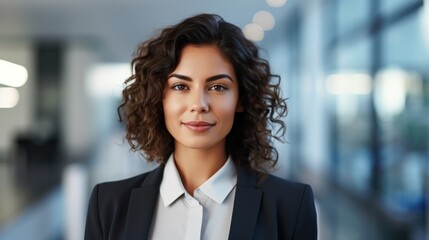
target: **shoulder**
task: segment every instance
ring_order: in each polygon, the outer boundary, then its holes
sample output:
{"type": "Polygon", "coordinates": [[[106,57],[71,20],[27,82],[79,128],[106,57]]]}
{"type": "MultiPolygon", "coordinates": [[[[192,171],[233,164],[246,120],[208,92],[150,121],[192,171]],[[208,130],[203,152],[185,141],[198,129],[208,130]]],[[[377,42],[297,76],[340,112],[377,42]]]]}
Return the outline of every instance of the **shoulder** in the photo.
{"type": "MultiPolygon", "coordinates": [[[[262,238],[269,235],[274,236],[271,238],[292,239],[317,239],[317,218],[314,201],[313,193],[311,187],[307,184],[287,180],[273,175],[264,175],[260,173],[256,173],[248,169],[242,168],[238,171],[237,194],[239,195],[243,188],[252,189],[254,199],[257,195],[260,200],[258,222],[255,234],[262,238]]],[[[240,204],[244,204],[248,199],[240,198],[240,204]]]]}
{"type": "Polygon", "coordinates": [[[298,204],[298,205],[304,201],[307,202],[313,202],[313,195],[312,188],[307,184],[292,181],[285,179],[269,174],[265,175],[260,173],[258,173],[246,168],[238,168],[237,174],[238,172],[237,186],[256,189],[262,192],[262,198],[265,203],[271,202],[274,203],[286,203],[290,206],[291,205],[298,204]]]}
{"type": "MultiPolygon", "coordinates": [[[[151,201],[157,197],[156,193],[155,186],[159,185],[162,178],[163,168],[159,167],[154,170],[124,180],[101,183],[96,185],[92,192],[89,202],[87,217],[85,239],[100,239],[104,238],[115,239],[125,239],[122,235],[125,228],[127,216],[132,197],[134,192],[141,192],[140,189],[152,189],[154,190],[144,195],[138,195],[143,199],[150,199],[151,201]]],[[[135,202],[142,203],[138,201],[134,201],[135,202]]],[[[137,208],[130,208],[134,210],[137,208]]]]}
{"type": "Polygon", "coordinates": [[[277,222],[282,226],[281,229],[286,229],[291,225],[293,230],[289,232],[293,239],[317,239],[317,216],[312,188],[307,184],[287,180],[271,175],[270,175],[261,183],[261,188],[263,192],[262,205],[262,211],[269,213],[275,212],[277,218],[277,222]]]}
{"type": "Polygon", "coordinates": [[[288,180],[272,175],[268,175],[260,184],[259,182],[258,188],[262,190],[264,198],[276,201],[291,203],[295,203],[299,204],[305,201],[313,202],[313,194],[311,186],[307,184],[288,180]]]}
{"type": "Polygon", "coordinates": [[[293,195],[297,194],[299,195],[303,194],[303,192],[307,191],[311,191],[311,189],[310,185],[303,183],[292,181],[285,179],[272,175],[269,174],[266,178],[262,180],[258,187],[265,191],[275,191],[279,193],[279,194],[284,193],[288,193],[287,195],[293,194],[293,195]]]}
{"type": "Polygon", "coordinates": [[[237,185],[249,188],[254,188],[258,189],[263,192],[263,196],[275,198],[286,197],[290,199],[293,198],[297,198],[301,197],[306,194],[311,194],[312,198],[312,190],[310,185],[281,178],[270,174],[264,174],[245,168],[238,168],[238,180],[237,185]]]}
{"type": "Polygon", "coordinates": [[[112,200],[118,200],[122,198],[128,199],[129,196],[133,190],[141,187],[145,185],[154,185],[159,184],[162,179],[162,167],[159,167],[153,170],[136,176],[121,180],[115,181],[106,182],[97,184],[93,189],[93,193],[105,200],[111,199],[112,200]]]}

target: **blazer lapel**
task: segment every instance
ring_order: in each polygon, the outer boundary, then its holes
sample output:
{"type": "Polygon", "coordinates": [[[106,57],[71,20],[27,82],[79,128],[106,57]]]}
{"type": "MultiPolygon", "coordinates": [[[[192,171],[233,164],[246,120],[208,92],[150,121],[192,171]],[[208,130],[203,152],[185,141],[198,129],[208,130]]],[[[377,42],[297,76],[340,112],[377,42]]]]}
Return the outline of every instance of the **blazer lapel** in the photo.
{"type": "Polygon", "coordinates": [[[144,240],[148,239],[153,215],[154,211],[157,201],[159,193],[159,187],[162,180],[163,171],[164,167],[162,165],[149,174],[143,182],[141,188],[137,188],[132,191],[130,197],[127,215],[125,235],[125,239],[130,240],[144,240]]]}
{"type": "Polygon", "coordinates": [[[241,240],[252,239],[258,216],[261,200],[262,195],[262,191],[256,187],[257,181],[257,176],[253,174],[248,170],[244,168],[238,167],[237,170],[237,185],[232,217],[229,236],[229,240],[241,240]]]}

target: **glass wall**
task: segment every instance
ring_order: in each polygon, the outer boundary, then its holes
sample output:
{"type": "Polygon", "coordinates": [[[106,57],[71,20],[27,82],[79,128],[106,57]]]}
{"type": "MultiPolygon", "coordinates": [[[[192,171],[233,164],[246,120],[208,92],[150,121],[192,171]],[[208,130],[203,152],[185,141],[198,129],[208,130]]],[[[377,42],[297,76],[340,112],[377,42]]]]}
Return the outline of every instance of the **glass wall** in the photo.
{"type": "MultiPolygon", "coordinates": [[[[429,63],[428,55],[424,46],[421,25],[422,5],[417,1],[381,1],[379,9],[374,9],[368,12],[373,12],[369,22],[360,16],[365,15],[361,9],[365,8],[363,3],[358,4],[353,12],[361,21],[354,24],[350,23],[350,15],[345,14],[347,8],[351,10],[349,1],[337,1],[337,17],[336,22],[338,31],[331,52],[335,54],[331,75],[327,78],[340,89],[327,89],[335,99],[336,107],[335,114],[338,120],[338,142],[340,159],[348,159],[352,160],[362,158],[379,158],[370,161],[380,161],[382,172],[386,171],[393,160],[387,160],[393,158],[406,160],[403,154],[407,152],[427,157],[427,117],[428,113],[427,102],[427,70],[429,63]],[[368,153],[373,147],[374,141],[368,138],[373,130],[377,131],[381,151],[380,155],[368,153]],[[346,87],[338,87],[342,81],[348,82],[346,87]],[[374,108],[375,115],[371,115],[374,108]],[[377,125],[377,129],[370,125],[377,125]]],[[[372,4],[372,8],[376,8],[379,4],[372,4]]],[[[356,164],[362,167],[366,164],[356,164]]]]}
{"type": "Polygon", "coordinates": [[[336,146],[332,153],[337,159],[337,183],[354,191],[367,194],[365,198],[372,202],[380,205],[380,211],[386,211],[384,222],[388,225],[393,218],[400,219],[400,225],[409,227],[402,236],[410,239],[424,229],[426,202],[425,188],[427,181],[429,124],[428,85],[429,54],[424,45],[424,32],[429,30],[422,28],[423,1],[386,1],[373,1],[369,4],[355,4],[352,16],[349,1],[336,1],[337,18],[335,22],[338,30],[330,50],[335,56],[328,81],[332,78],[337,87],[341,85],[343,80],[348,83],[338,92],[330,92],[337,109],[333,112],[336,122],[333,133],[337,136],[331,144],[336,146]]]}
{"type": "MultiPolygon", "coordinates": [[[[292,97],[301,99],[318,97],[324,104],[325,118],[314,118],[312,114],[304,111],[315,111],[316,105],[300,106],[302,117],[290,120],[300,128],[291,130],[301,145],[293,152],[296,163],[291,166],[300,166],[309,172],[305,179],[311,181],[319,201],[322,219],[321,228],[321,239],[427,239],[427,198],[429,159],[429,46],[427,39],[429,33],[429,17],[422,0],[329,0],[320,2],[318,7],[324,32],[312,41],[321,41],[323,50],[320,62],[322,69],[315,78],[324,83],[323,95],[315,96],[298,96],[296,89],[308,88],[306,76],[315,71],[314,67],[302,61],[287,68],[292,69],[290,88],[294,89],[292,97]],[[301,140],[316,136],[308,130],[307,119],[325,122],[326,134],[318,144],[326,144],[328,171],[303,165],[307,158],[306,152],[311,151],[314,147],[301,140]]],[[[301,49],[310,48],[302,33],[308,31],[306,23],[313,13],[308,5],[302,4],[301,15],[290,19],[291,24],[288,44],[293,54],[290,58],[307,59],[315,56],[301,49]]]]}
{"type": "MultiPolygon", "coordinates": [[[[429,104],[428,78],[429,54],[424,45],[423,32],[421,26],[423,8],[419,8],[392,24],[380,30],[380,37],[382,42],[381,49],[380,69],[376,73],[375,105],[377,112],[377,119],[380,125],[381,143],[382,196],[388,207],[398,213],[423,213],[425,206],[425,187],[428,162],[429,104]]],[[[391,1],[398,5],[398,1],[391,1]]],[[[389,5],[385,0],[384,5],[389,5]]],[[[399,7],[396,11],[402,11],[399,7]]],[[[388,17],[390,12],[386,12],[388,17]]],[[[392,15],[396,13],[392,11],[392,15]]]]}

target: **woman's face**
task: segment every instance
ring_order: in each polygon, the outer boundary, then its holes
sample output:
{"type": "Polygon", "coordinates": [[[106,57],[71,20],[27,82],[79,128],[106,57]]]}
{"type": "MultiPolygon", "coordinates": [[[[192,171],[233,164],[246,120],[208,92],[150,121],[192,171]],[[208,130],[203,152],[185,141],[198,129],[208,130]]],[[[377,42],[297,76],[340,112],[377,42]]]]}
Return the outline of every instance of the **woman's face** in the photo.
{"type": "Polygon", "coordinates": [[[178,65],[169,76],[164,89],[163,108],[166,126],[169,132],[175,140],[175,147],[182,147],[194,149],[211,149],[215,147],[220,147],[225,145],[225,140],[232,127],[236,110],[237,112],[242,110],[238,103],[239,95],[239,88],[235,73],[233,68],[229,61],[223,56],[216,46],[208,45],[202,46],[188,45],[182,50],[178,65]]]}

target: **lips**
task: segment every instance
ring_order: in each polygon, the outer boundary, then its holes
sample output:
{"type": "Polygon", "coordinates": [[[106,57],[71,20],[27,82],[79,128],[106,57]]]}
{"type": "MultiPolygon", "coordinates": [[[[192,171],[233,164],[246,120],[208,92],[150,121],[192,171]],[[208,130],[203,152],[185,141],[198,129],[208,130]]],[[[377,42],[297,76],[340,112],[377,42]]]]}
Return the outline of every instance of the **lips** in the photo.
{"type": "Polygon", "coordinates": [[[196,132],[203,132],[208,130],[215,125],[215,124],[203,121],[190,121],[188,122],[184,122],[183,125],[189,129],[196,132]]]}

